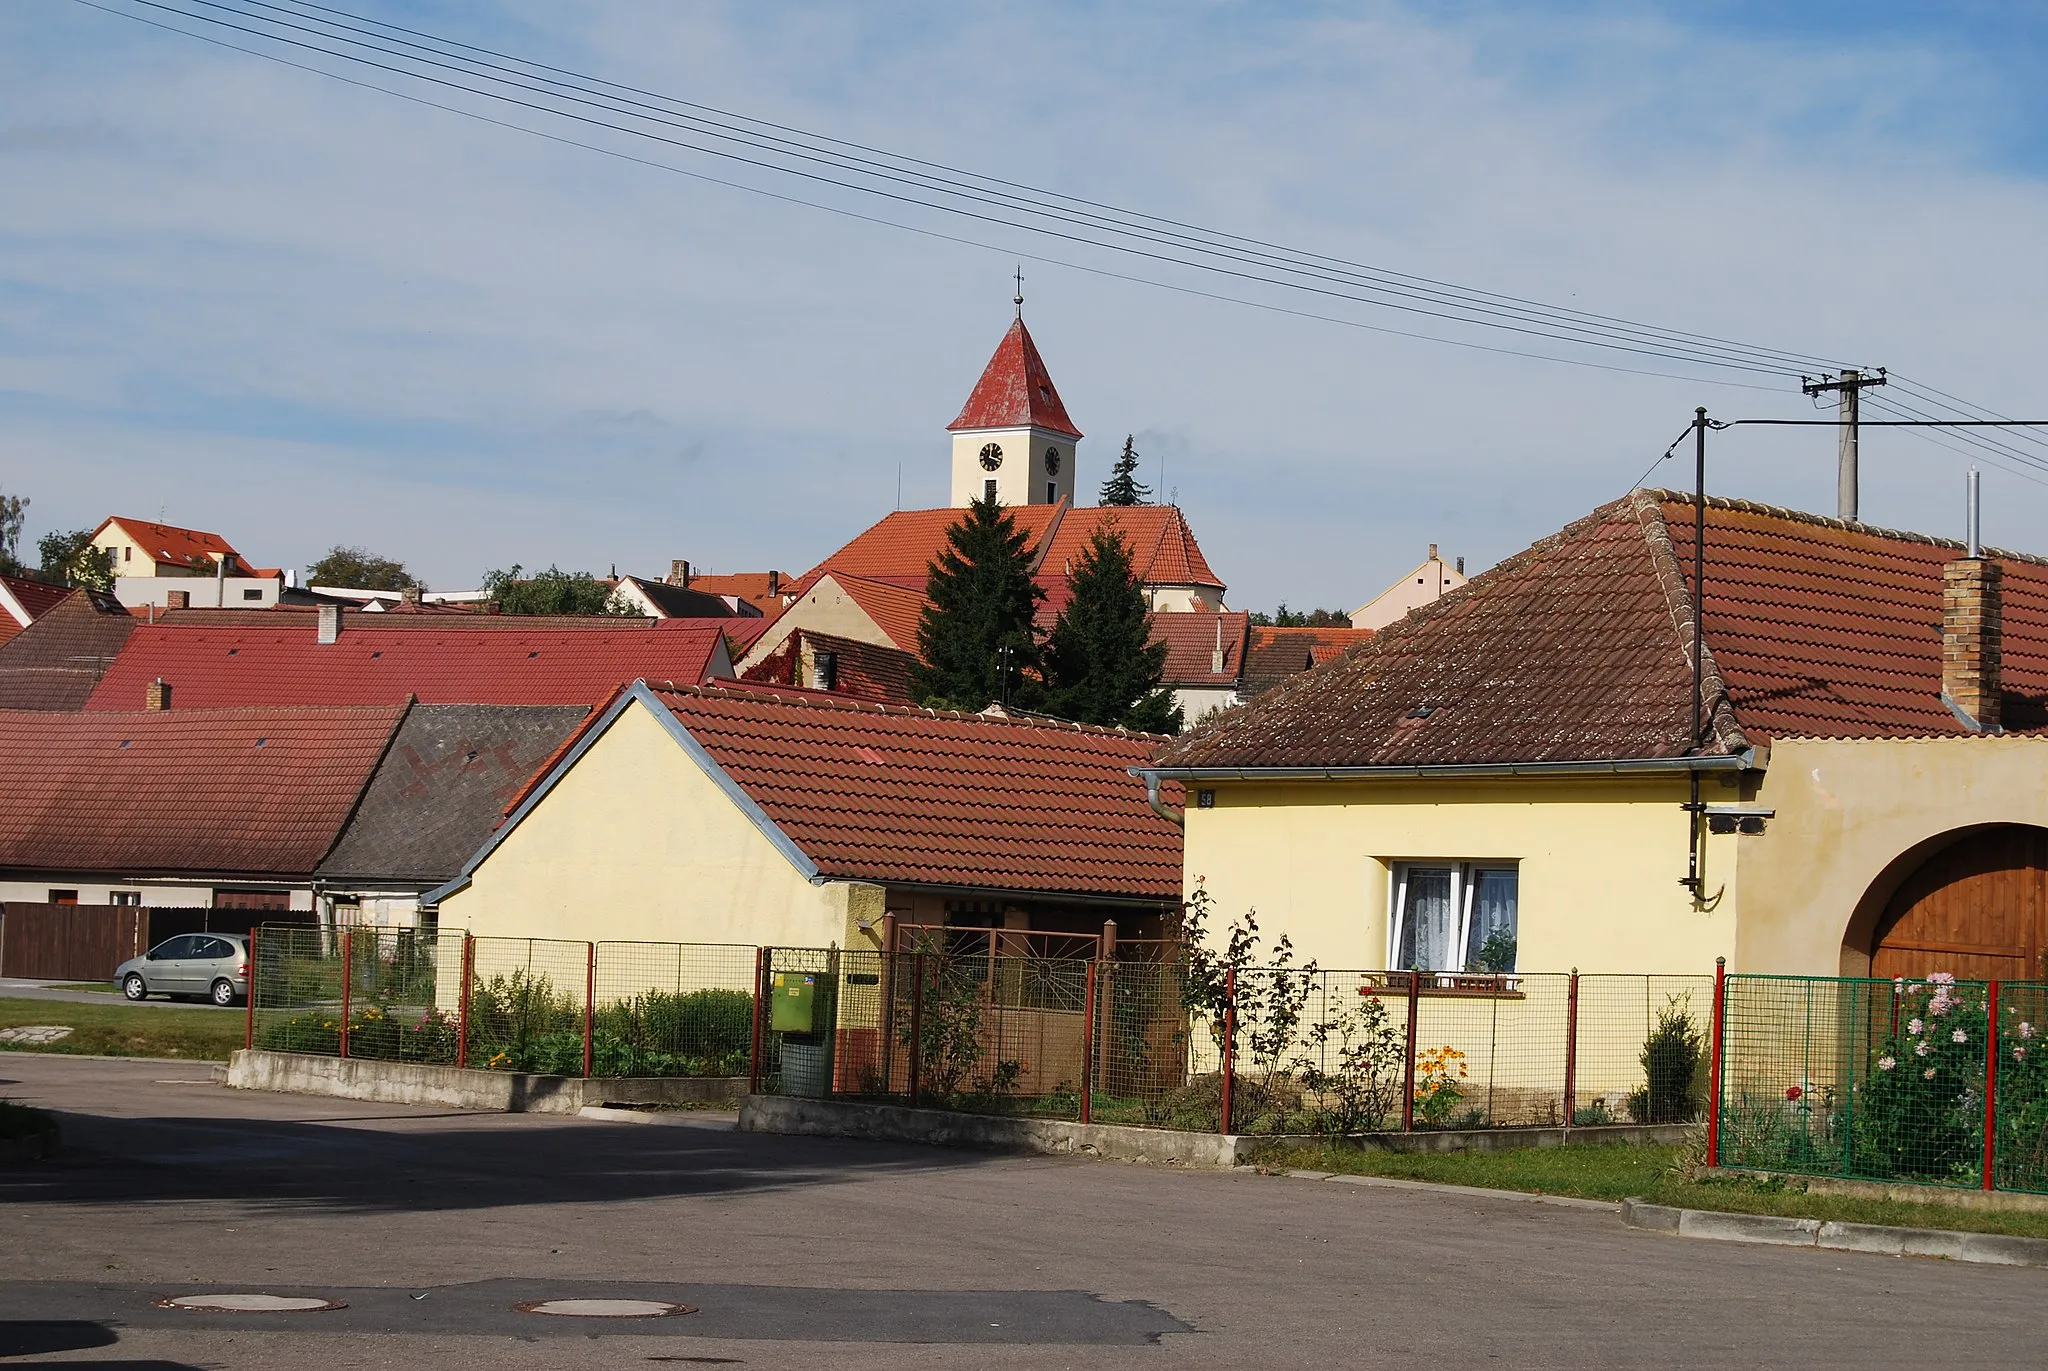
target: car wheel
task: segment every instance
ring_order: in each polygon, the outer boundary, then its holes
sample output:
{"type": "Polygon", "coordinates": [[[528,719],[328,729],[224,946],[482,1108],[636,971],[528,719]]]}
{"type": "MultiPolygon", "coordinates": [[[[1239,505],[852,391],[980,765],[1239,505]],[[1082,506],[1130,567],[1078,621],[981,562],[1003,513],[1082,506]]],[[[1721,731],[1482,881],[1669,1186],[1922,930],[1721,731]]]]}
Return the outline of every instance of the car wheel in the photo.
{"type": "Polygon", "coordinates": [[[143,1001],[149,993],[145,981],[139,973],[131,973],[123,979],[122,991],[126,999],[133,1001],[143,1001]]]}
{"type": "Polygon", "coordinates": [[[209,997],[215,1005],[225,1007],[230,1006],[236,1001],[236,992],[230,980],[223,978],[215,981],[210,988],[209,997]]]}

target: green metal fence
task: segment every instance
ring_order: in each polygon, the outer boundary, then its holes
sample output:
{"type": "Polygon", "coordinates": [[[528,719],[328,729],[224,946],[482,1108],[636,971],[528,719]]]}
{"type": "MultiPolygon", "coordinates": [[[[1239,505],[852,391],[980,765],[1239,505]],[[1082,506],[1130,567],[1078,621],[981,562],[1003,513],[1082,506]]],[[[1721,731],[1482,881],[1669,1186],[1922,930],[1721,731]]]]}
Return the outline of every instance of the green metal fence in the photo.
{"type": "Polygon", "coordinates": [[[1925,978],[1892,980],[1740,975],[1727,976],[1722,993],[1714,1147],[1718,1164],[1781,1172],[1988,1189],[2048,1192],[2048,1052],[2038,1050],[2048,1006],[2048,983],[1962,981],[1937,972],[1925,978]]]}

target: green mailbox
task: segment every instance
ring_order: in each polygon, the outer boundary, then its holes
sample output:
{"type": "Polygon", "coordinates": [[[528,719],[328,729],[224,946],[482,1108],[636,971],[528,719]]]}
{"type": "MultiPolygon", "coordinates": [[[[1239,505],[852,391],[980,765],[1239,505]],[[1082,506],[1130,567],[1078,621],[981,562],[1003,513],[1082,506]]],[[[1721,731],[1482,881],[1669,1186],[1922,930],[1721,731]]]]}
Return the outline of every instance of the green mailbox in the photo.
{"type": "Polygon", "coordinates": [[[772,984],[770,1026],[773,1031],[781,1033],[813,1034],[820,1031],[818,1020],[823,998],[820,993],[822,977],[815,973],[787,971],[774,973],[772,984]]]}

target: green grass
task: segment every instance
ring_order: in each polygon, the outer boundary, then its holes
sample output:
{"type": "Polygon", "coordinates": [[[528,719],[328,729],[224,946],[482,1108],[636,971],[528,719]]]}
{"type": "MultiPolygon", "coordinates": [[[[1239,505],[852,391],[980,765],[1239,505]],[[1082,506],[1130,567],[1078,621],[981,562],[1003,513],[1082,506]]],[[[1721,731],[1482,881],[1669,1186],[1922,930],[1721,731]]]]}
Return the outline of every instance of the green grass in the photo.
{"type": "Polygon", "coordinates": [[[50,1044],[0,1043],[0,1049],[53,1054],[134,1056],[223,1061],[245,1042],[245,1021],[242,1013],[210,1008],[171,1008],[117,1003],[104,1005],[48,1000],[0,998],[0,1028],[36,1025],[66,1025],[74,1030],[69,1036],[50,1044]]]}
{"type": "Polygon", "coordinates": [[[7,1141],[55,1131],[57,1126],[53,1118],[42,1111],[0,1099],[0,1141],[7,1141]]]}
{"type": "Polygon", "coordinates": [[[1686,1149],[1680,1146],[1583,1146],[1484,1153],[1407,1154],[1319,1145],[1271,1148],[1256,1159],[1261,1167],[1368,1175],[1616,1201],[1630,1196],[1677,1207],[1895,1226],[1982,1232],[2048,1238],[2048,1213],[1969,1210],[1940,1204],[1807,1194],[1800,1182],[1719,1177],[1694,1182],[1675,1172],[1686,1149]]]}
{"type": "Polygon", "coordinates": [[[100,993],[112,995],[121,993],[118,988],[109,982],[96,982],[92,983],[56,983],[45,988],[69,991],[100,993]]]}

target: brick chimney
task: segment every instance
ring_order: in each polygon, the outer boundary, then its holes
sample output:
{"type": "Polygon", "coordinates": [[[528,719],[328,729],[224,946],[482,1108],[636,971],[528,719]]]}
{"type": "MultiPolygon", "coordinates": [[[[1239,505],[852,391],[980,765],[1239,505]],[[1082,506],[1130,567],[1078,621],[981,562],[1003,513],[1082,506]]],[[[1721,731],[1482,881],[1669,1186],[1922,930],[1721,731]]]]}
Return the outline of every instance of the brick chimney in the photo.
{"type": "Polygon", "coordinates": [[[410,606],[417,606],[421,604],[423,595],[423,587],[417,584],[402,588],[401,593],[401,603],[410,606]]]}
{"type": "Polygon", "coordinates": [[[779,571],[772,570],[768,571],[768,596],[778,596],[781,592],[781,577],[779,571]]]}
{"type": "Polygon", "coordinates": [[[1943,567],[1942,700],[1975,732],[1999,732],[2001,727],[2001,566],[1983,557],[1964,557],[1948,563],[1943,567]]]}
{"type": "Polygon", "coordinates": [[[190,604],[190,592],[182,590],[174,590],[166,592],[166,610],[181,610],[188,609],[190,604]]]}
{"type": "Polygon", "coordinates": [[[171,708],[172,686],[160,677],[153,681],[146,687],[145,708],[151,711],[165,711],[171,708]]]}
{"type": "Polygon", "coordinates": [[[687,588],[690,582],[690,563],[684,559],[674,559],[671,565],[671,571],[666,583],[672,586],[687,588]]]}
{"type": "Polygon", "coordinates": [[[324,645],[336,644],[341,628],[342,606],[334,604],[321,604],[318,609],[317,643],[324,645]]]}

